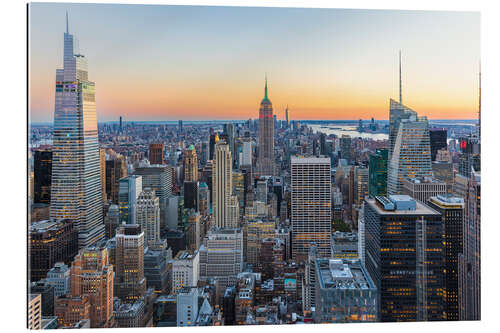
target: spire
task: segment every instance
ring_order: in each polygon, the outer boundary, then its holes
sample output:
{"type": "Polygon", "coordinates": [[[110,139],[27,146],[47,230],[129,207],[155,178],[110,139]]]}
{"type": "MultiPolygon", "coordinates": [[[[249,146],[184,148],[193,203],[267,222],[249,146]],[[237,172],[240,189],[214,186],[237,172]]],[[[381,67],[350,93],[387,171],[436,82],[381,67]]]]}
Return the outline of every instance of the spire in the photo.
{"type": "Polygon", "coordinates": [[[68,13],[66,10],[66,33],[69,34],[69,28],[68,17],[68,13]]]}
{"type": "Polygon", "coordinates": [[[268,92],[267,87],[267,74],[266,72],[265,79],[265,95],[264,99],[268,99],[268,95],[267,90],[268,92]]]}
{"type": "Polygon", "coordinates": [[[402,104],[402,83],[401,66],[401,49],[399,52],[399,103],[402,104]]]}

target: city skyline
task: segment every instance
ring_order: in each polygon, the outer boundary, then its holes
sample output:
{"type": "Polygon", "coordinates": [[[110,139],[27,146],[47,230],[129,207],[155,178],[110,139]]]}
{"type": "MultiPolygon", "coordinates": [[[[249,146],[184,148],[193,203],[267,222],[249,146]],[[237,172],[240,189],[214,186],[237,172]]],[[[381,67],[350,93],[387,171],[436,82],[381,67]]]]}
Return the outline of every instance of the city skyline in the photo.
{"type": "Polygon", "coordinates": [[[63,33],[65,12],[69,12],[69,31],[78,35],[91,67],[90,75],[98,84],[96,99],[99,122],[114,120],[122,115],[128,121],[238,119],[256,118],[266,72],[268,77],[269,93],[278,119],[284,119],[287,104],[291,119],[387,119],[390,98],[396,99],[399,94],[398,51],[402,50],[402,84],[405,104],[431,119],[477,119],[479,56],[479,14],[471,12],[451,12],[286,8],[178,6],[142,6],[90,4],[39,4],[30,5],[30,110],[31,122],[52,122],[54,73],[51,68],[60,67],[62,45],[58,36],[63,33]],[[123,32],[119,22],[139,25],[134,32],[123,32]],[[435,38],[426,38],[431,33],[435,38]]]}

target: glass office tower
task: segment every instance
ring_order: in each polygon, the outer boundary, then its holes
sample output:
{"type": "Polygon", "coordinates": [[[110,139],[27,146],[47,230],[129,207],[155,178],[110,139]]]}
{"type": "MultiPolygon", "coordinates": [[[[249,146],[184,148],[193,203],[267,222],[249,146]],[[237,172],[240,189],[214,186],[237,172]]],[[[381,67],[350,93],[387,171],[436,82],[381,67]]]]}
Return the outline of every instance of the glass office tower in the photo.
{"type": "Polygon", "coordinates": [[[50,213],[50,217],[56,219],[71,219],[79,231],[78,242],[80,248],[94,243],[104,237],[104,228],[102,212],[102,194],[100,172],[96,106],[95,101],[95,83],[88,80],[87,63],[86,58],[78,52],[78,43],[76,38],[69,34],[68,22],[64,36],[64,68],[56,70],[56,84],[53,141],[52,187],[50,213]]]}

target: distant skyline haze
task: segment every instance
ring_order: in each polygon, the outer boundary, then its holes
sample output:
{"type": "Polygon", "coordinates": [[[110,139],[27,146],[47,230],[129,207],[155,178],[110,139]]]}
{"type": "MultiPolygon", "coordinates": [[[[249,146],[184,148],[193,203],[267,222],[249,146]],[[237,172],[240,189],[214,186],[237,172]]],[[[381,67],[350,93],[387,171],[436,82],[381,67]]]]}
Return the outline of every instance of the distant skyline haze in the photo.
{"type": "Polygon", "coordinates": [[[388,119],[390,97],[399,101],[399,49],[402,53],[402,80],[403,104],[432,119],[477,119],[479,86],[480,41],[480,16],[478,12],[374,10],[198,6],[33,3],[30,7],[30,73],[30,117],[32,122],[53,122],[56,68],[62,68],[63,33],[66,29],[66,10],[69,16],[69,31],[79,39],[80,52],[88,58],[90,80],[96,82],[96,104],[99,121],[117,120],[121,115],[125,121],[237,119],[257,118],[264,93],[264,77],[267,72],[269,96],[278,119],[284,119],[287,104],[290,120],[337,119],[388,119]]]}

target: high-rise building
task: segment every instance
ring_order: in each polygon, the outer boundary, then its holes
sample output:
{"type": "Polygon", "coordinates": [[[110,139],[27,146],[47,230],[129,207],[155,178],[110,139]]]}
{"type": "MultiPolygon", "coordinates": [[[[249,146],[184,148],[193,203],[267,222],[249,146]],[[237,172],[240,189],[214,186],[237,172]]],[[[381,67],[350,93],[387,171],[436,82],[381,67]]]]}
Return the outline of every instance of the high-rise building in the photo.
{"type": "Polygon", "coordinates": [[[444,259],[445,263],[444,270],[444,303],[445,319],[452,321],[459,320],[459,256],[462,252],[463,248],[463,224],[464,202],[463,198],[459,198],[448,195],[438,195],[430,198],[428,202],[429,206],[441,213],[443,227],[444,259]]]}
{"type": "Polygon", "coordinates": [[[198,181],[198,161],[196,151],[193,145],[190,145],[186,151],[185,150],[184,163],[184,170],[185,174],[184,179],[185,182],[194,182],[198,181]]]}
{"type": "Polygon", "coordinates": [[[401,121],[405,119],[409,119],[412,117],[417,117],[417,113],[404,105],[400,102],[390,99],[389,129],[389,151],[388,156],[390,160],[393,152],[394,152],[394,148],[398,134],[400,126],[401,121]]]}
{"type": "Polygon", "coordinates": [[[243,141],[242,158],[241,165],[239,166],[252,166],[252,158],[253,154],[252,141],[249,139],[245,139],[247,140],[243,141]]]}
{"type": "Polygon", "coordinates": [[[369,194],[371,197],[380,196],[387,196],[387,181],[388,159],[388,149],[377,149],[374,154],[370,154],[369,165],[369,194]]]}
{"type": "Polygon", "coordinates": [[[291,208],[292,230],[292,259],[299,260],[296,258],[305,258],[308,254],[308,248],[311,242],[315,242],[318,248],[318,252],[321,257],[329,257],[331,253],[331,183],[330,158],[324,157],[294,157],[291,158],[291,208]]]}
{"type": "Polygon", "coordinates": [[[202,233],[201,216],[199,212],[194,210],[195,209],[190,209],[188,218],[187,225],[184,230],[186,231],[187,240],[187,246],[188,250],[193,251],[198,250],[201,244],[202,238],[202,233]]]}
{"type": "Polygon", "coordinates": [[[259,114],[258,146],[257,173],[260,175],[266,175],[271,176],[275,174],[274,159],[274,135],[273,112],[272,104],[268,97],[267,79],[266,77],[265,90],[265,95],[260,105],[259,114]]]}
{"type": "Polygon", "coordinates": [[[41,298],[41,294],[29,294],[28,311],[27,313],[28,317],[28,329],[33,330],[37,330],[42,329],[41,322],[42,324],[42,311],[41,298]]]}
{"type": "Polygon", "coordinates": [[[58,298],[56,301],[56,316],[57,314],[58,301],[63,308],[74,307],[74,309],[81,309],[75,313],[80,314],[85,312],[85,298],[88,298],[88,303],[90,303],[89,312],[90,325],[94,328],[102,328],[111,327],[113,323],[113,267],[109,264],[108,253],[106,248],[91,246],[80,250],[73,262],[70,269],[71,281],[70,293],[69,298],[75,298],[74,302],[66,302],[66,298],[58,298]]]}
{"type": "Polygon", "coordinates": [[[228,144],[221,142],[217,142],[215,149],[212,179],[213,184],[212,187],[212,200],[213,213],[215,224],[218,228],[232,228],[237,226],[231,225],[229,220],[229,206],[232,193],[232,160],[228,144]]]}
{"type": "Polygon", "coordinates": [[[198,288],[183,288],[177,295],[177,302],[176,306],[177,318],[177,327],[190,326],[195,326],[198,315],[199,309],[199,302],[200,294],[198,288]]]}
{"type": "Polygon", "coordinates": [[[99,151],[100,171],[101,185],[102,195],[102,199],[103,203],[107,203],[106,184],[106,151],[104,148],[100,148],[99,151]]]}
{"type": "Polygon", "coordinates": [[[207,234],[204,239],[199,251],[200,258],[199,261],[199,268],[200,280],[207,281],[214,278],[221,287],[219,290],[222,294],[227,287],[236,284],[237,276],[242,270],[243,266],[243,232],[239,229],[212,229],[207,234]]]}
{"type": "Polygon", "coordinates": [[[263,239],[267,238],[271,238],[275,236],[275,232],[276,224],[274,221],[268,221],[254,220],[247,223],[245,227],[246,235],[246,254],[247,262],[255,266],[259,264],[260,252],[263,239]]]}
{"type": "Polygon", "coordinates": [[[51,270],[47,274],[45,281],[54,287],[54,297],[58,298],[57,297],[68,294],[70,290],[70,271],[68,266],[62,262],[57,262],[51,270]]]}
{"type": "Polygon", "coordinates": [[[146,291],[146,280],[144,276],[144,233],[141,229],[141,226],[136,224],[132,225],[124,224],[116,231],[116,250],[115,259],[116,263],[115,274],[115,295],[124,302],[129,303],[133,303],[143,297],[146,291]]]}
{"type": "Polygon", "coordinates": [[[214,133],[211,133],[209,137],[209,156],[208,160],[213,160],[214,155],[215,151],[215,145],[217,140],[218,142],[218,135],[214,133]]]}
{"type": "Polygon", "coordinates": [[[34,154],[34,203],[43,203],[50,204],[51,192],[52,161],[52,150],[36,150],[34,154]]]}
{"type": "Polygon", "coordinates": [[[199,210],[199,195],[200,185],[198,181],[187,181],[185,182],[184,183],[184,208],[199,210]]]}
{"type": "Polygon", "coordinates": [[[447,141],[447,130],[444,128],[430,128],[429,131],[430,140],[431,154],[431,160],[435,162],[437,153],[440,149],[447,149],[448,146],[447,141]]]}
{"type": "Polygon", "coordinates": [[[122,178],[127,176],[127,167],[125,157],[119,154],[112,154],[107,156],[106,165],[105,175],[106,179],[106,189],[107,199],[113,203],[118,205],[119,187],[119,180],[122,178]]]}
{"type": "Polygon", "coordinates": [[[114,237],[116,233],[116,230],[121,223],[120,222],[120,210],[118,205],[111,204],[104,218],[105,232],[105,236],[108,240],[114,237]]]}
{"type": "Polygon", "coordinates": [[[210,206],[210,191],[207,184],[203,181],[200,185],[199,190],[199,210],[202,215],[206,216],[209,214],[210,206]]]}
{"type": "Polygon", "coordinates": [[[160,209],[160,228],[165,229],[167,225],[167,207],[169,198],[172,196],[172,186],[173,182],[172,169],[170,166],[151,166],[147,167],[139,167],[135,169],[134,175],[138,175],[142,176],[142,188],[150,188],[154,190],[157,197],[159,197],[160,209]]]}
{"type": "Polygon", "coordinates": [[[257,181],[255,195],[255,201],[259,201],[265,203],[267,203],[268,188],[267,180],[266,179],[262,179],[257,181]]]}
{"type": "Polygon", "coordinates": [[[326,259],[316,259],[315,270],[316,268],[316,279],[315,283],[316,293],[316,297],[314,319],[315,323],[337,323],[360,322],[373,322],[377,321],[378,315],[378,310],[377,306],[378,298],[377,289],[371,278],[359,260],[337,259],[326,259]]]}
{"type": "Polygon", "coordinates": [[[140,225],[144,234],[144,239],[147,245],[151,245],[157,243],[160,239],[160,211],[159,198],[155,195],[155,191],[149,188],[145,188],[139,195],[137,199],[136,218],[136,224],[140,225]]]}
{"type": "Polygon", "coordinates": [[[79,325],[84,324],[86,328],[90,328],[89,322],[90,322],[91,305],[90,301],[90,297],[86,295],[78,296],[65,295],[57,298],[55,302],[55,315],[58,319],[59,328],[80,328],[79,325]]]}
{"type": "Polygon", "coordinates": [[[167,261],[171,259],[172,256],[171,249],[168,249],[166,241],[161,241],[156,244],[148,246],[147,250],[144,255],[144,273],[148,289],[153,288],[154,292],[159,294],[167,292],[169,281],[168,281],[170,272],[167,270],[169,269],[167,261]]]}
{"type": "Polygon", "coordinates": [[[78,41],[69,32],[68,20],[64,37],[64,62],[63,69],[56,69],[56,83],[53,137],[53,152],[51,184],[51,200],[50,215],[52,219],[70,219],[76,226],[79,233],[78,247],[83,247],[94,243],[104,237],[104,230],[102,208],[102,193],[100,179],[99,152],[95,98],[95,83],[88,80],[87,59],[78,51],[78,41]]]}
{"type": "Polygon", "coordinates": [[[54,316],[54,308],[55,290],[54,286],[50,284],[44,279],[36,282],[31,282],[30,289],[30,294],[40,294],[42,298],[42,316],[54,316]]]}
{"type": "Polygon", "coordinates": [[[409,119],[401,120],[399,124],[399,129],[394,146],[394,150],[390,158],[388,172],[388,194],[402,194],[402,189],[403,181],[411,178],[432,177],[431,153],[430,148],[429,138],[428,121],[426,117],[419,117],[413,116],[409,119]]]}
{"type": "Polygon", "coordinates": [[[459,257],[459,320],[481,320],[481,257],[480,253],[481,245],[480,237],[481,231],[481,202],[480,198],[481,190],[481,182],[480,173],[472,172],[470,177],[467,181],[464,202],[465,207],[464,211],[463,230],[463,250],[459,257]]]}
{"type": "Polygon", "coordinates": [[[164,162],[164,145],[161,143],[151,143],[149,146],[149,160],[151,165],[162,165],[164,162]]]}
{"type": "Polygon", "coordinates": [[[32,282],[45,278],[48,271],[58,262],[63,262],[69,265],[78,251],[78,233],[74,223],[70,220],[51,221],[45,220],[46,221],[35,222],[30,225],[29,234],[29,277],[32,282]]]}
{"type": "Polygon", "coordinates": [[[232,173],[232,191],[233,195],[237,197],[239,205],[240,211],[240,215],[244,215],[245,201],[245,175],[243,172],[239,171],[235,171],[233,172],[232,173]]]}
{"type": "Polygon", "coordinates": [[[351,152],[351,148],[352,138],[349,136],[344,134],[340,139],[340,158],[346,160],[348,164],[351,164],[352,160],[351,152]]]}
{"type": "Polygon", "coordinates": [[[356,197],[355,202],[357,207],[359,208],[362,204],[364,200],[365,197],[368,196],[368,192],[369,172],[368,168],[359,166],[357,166],[355,170],[356,174],[355,184],[356,188],[356,197]]]}
{"type": "Polygon", "coordinates": [[[379,299],[378,305],[379,319],[384,322],[403,321],[434,321],[443,319],[443,264],[442,231],[441,214],[428,206],[405,195],[392,195],[387,198],[382,196],[365,200],[364,210],[366,253],[366,268],[378,291],[379,299]]]}
{"type": "Polygon", "coordinates": [[[176,294],[184,287],[196,287],[198,283],[199,277],[199,263],[200,257],[198,251],[191,252],[189,251],[179,251],[175,257],[172,262],[172,292],[176,294]]]}
{"type": "Polygon", "coordinates": [[[403,180],[402,187],[402,194],[408,195],[413,198],[419,200],[425,204],[431,197],[439,195],[445,195],[448,191],[448,187],[446,183],[442,182],[430,177],[423,178],[412,178],[403,180]]]}
{"type": "Polygon", "coordinates": [[[289,123],[289,115],[288,104],[285,111],[286,113],[286,123],[288,129],[289,123]]]}
{"type": "Polygon", "coordinates": [[[120,211],[120,222],[128,224],[135,224],[137,200],[142,190],[142,176],[132,175],[123,178],[119,180],[118,197],[118,203],[120,211]]]}
{"type": "Polygon", "coordinates": [[[234,160],[237,155],[235,151],[234,140],[235,142],[234,124],[230,122],[230,123],[225,124],[224,129],[224,133],[227,137],[227,142],[229,146],[229,149],[234,160]]]}

